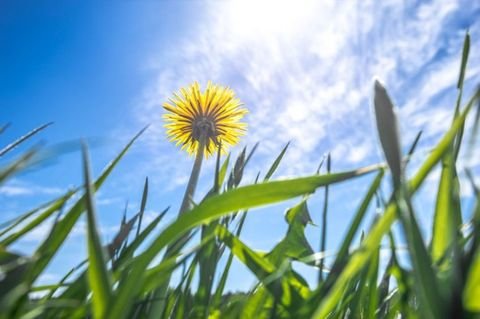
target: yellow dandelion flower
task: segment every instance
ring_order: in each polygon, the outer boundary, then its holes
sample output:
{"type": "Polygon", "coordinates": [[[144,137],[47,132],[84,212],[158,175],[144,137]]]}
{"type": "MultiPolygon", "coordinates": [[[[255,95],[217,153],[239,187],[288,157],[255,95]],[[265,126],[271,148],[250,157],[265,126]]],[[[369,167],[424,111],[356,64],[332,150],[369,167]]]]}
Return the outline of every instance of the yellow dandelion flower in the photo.
{"type": "Polygon", "coordinates": [[[216,152],[220,143],[223,151],[229,146],[232,146],[238,143],[240,137],[244,132],[247,124],[239,122],[248,111],[240,106],[242,105],[239,99],[235,97],[234,91],[227,87],[215,85],[208,81],[206,89],[202,94],[199,84],[196,82],[186,88],[182,88],[178,93],[174,93],[172,98],[167,102],[162,105],[168,113],[163,114],[166,122],[165,126],[169,139],[182,149],[191,154],[196,154],[203,143],[203,150],[206,157],[216,152]]]}

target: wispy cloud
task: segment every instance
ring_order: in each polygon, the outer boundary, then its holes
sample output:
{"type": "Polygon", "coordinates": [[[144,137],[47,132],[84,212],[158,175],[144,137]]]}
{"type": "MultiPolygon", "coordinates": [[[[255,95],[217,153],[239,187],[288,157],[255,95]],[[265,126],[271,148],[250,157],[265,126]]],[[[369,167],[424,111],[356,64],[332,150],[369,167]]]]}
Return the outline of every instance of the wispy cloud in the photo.
{"type": "Polygon", "coordinates": [[[64,193],[64,189],[56,187],[51,187],[38,185],[28,182],[17,179],[13,179],[6,184],[7,185],[0,186],[0,195],[11,197],[16,196],[27,196],[50,195],[58,195],[64,193]]]}
{"type": "MultiPolygon", "coordinates": [[[[474,39],[480,37],[480,23],[473,18],[480,6],[467,1],[448,2],[438,1],[408,5],[402,1],[355,1],[339,3],[335,1],[308,1],[299,5],[292,1],[230,1],[226,2],[210,2],[204,14],[191,27],[198,31],[174,44],[171,52],[151,57],[147,64],[158,72],[157,80],[149,86],[134,113],[141,122],[153,123],[146,139],[162,176],[170,176],[169,180],[183,181],[185,177],[177,172],[188,171],[188,161],[167,142],[161,124],[161,104],[174,90],[197,79],[202,83],[211,80],[232,86],[251,111],[248,117],[249,131],[244,143],[251,145],[261,140],[258,156],[262,159],[274,157],[286,142],[292,142],[283,165],[285,174],[312,172],[325,152],[332,152],[336,167],[357,165],[379,160],[376,143],[376,134],[371,121],[371,86],[373,77],[378,76],[385,81],[400,110],[405,143],[409,143],[420,128],[425,131],[424,137],[433,138],[443,132],[450,118],[464,32],[468,26],[474,39]]],[[[469,79],[478,78],[480,55],[472,51],[469,79]]]]}

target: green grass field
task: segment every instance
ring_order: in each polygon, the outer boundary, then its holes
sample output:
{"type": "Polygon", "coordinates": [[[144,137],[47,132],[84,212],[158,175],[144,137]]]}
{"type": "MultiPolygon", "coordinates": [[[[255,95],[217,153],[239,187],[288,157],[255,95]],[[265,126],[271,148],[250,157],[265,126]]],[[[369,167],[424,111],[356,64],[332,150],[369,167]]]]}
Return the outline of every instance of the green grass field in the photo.
{"type": "MultiPolygon", "coordinates": [[[[471,148],[478,134],[479,90],[472,97],[461,98],[470,43],[468,34],[465,40],[457,87],[458,99],[452,110],[453,120],[449,129],[425,157],[414,173],[406,176],[405,169],[418,141],[412,144],[408,154],[401,154],[397,121],[388,93],[379,82],[373,83],[375,114],[380,144],[385,154],[385,163],[343,172],[330,172],[329,159],[325,164],[327,173],[280,180],[270,178],[282,161],[286,146],[268,170],[249,186],[241,181],[255,148],[248,152],[244,149],[236,159],[218,156],[211,189],[201,202],[162,229],[157,227],[166,212],[161,213],[149,224],[141,223],[148,198],[148,182],[146,182],[138,215],[121,223],[117,234],[110,243],[101,242],[96,220],[95,195],[141,133],[135,136],[99,176],[92,177],[87,146],[83,146],[83,167],[84,185],[29,212],[19,212],[16,218],[0,225],[0,318],[342,318],[480,318],[480,196],[471,171],[466,171],[473,186],[476,203],[473,213],[461,211],[457,162],[461,148],[471,148]],[[310,196],[328,196],[328,192],[318,192],[337,182],[345,182],[365,174],[374,175],[373,182],[363,188],[363,198],[334,257],[325,262],[323,251],[314,251],[303,233],[310,220],[307,204],[310,196]],[[286,212],[288,230],[282,240],[269,252],[261,254],[241,241],[242,227],[252,208],[294,199],[298,202],[286,212]],[[37,286],[37,280],[55,256],[78,220],[85,215],[87,220],[88,258],[53,285],[37,286]],[[432,170],[441,166],[441,176],[437,187],[435,214],[431,223],[433,237],[428,239],[421,233],[411,201],[432,170]],[[55,215],[54,227],[32,255],[25,256],[11,250],[11,246],[55,215]],[[236,274],[229,270],[235,258],[255,275],[257,282],[252,290],[239,293],[225,293],[226,280],[236,274]],[[398,261],[398,248],[391,226],[399,222],[407,245],[408,267],[398,261]],[[292,266],[293,260],[318,270],[318,284],[312,288],[292,266]],[[380,213],[369,229],[360,229],[368,208],[376,205],[380,213]],[[390,258],[385,267],[380,261],[380,247],[389,242],[390,258]],[[391,184],[392,193],[381,200],[378,190],[383,180],[391,184]],[[173,272],[180,273],[180,280],[170,280],[173,272]],[[467,130],[466,120],[473,118],[472,128],[467,130]],[[464,215],[472,216],[471,220],[461,220],[464,215]]],[[[0,168],[0,186],[41,159],[39,150],[35,148],[18,156],[11,156],[7,164],[0,168]]],[[[0,156],[8,157],[17,145],[39,133],[45,127],[41,127],[0,150],[0,156]]],[[[321,230],[324,235],[329,224],[323,223],[321,230]]],[[[324,217],[329,209],[325,206],[324,217]]]]}

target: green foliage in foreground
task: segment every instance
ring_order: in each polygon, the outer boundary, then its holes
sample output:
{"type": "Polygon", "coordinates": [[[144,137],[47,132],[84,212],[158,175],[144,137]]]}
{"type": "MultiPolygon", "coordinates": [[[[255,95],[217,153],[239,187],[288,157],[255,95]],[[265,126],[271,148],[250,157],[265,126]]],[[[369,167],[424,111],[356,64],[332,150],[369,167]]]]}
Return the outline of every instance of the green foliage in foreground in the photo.
{"type": "MultiPolygon", "coordinates": [[[[473,132],[465,132],[465,122],[478,100],[478,92],[463,106],[461,97],[469,48],[468,34],[465,41],[458,86],[458,98],[451,127],[426,157],[415,173],[407,177],[404,172],[418,139],[404,158],[401,154],[395,114],[388,94],[379,82],[375,83],[375,111],[381,143],[387,163],[338,173],[330,173],[329,158],[327,173],[276,181],[271,179],[287,148],[282,151],[262,179],[259,174],[256,184],[240,186],[244,170],[256,147],[249,153],[243,150],[228,173],[230,156],[222,163],[218,155],[212,188],[205,198],[192,209],[162,229],[157,228],[166,210],[149,224],[141,224],[148,199],[148,180],[146,181],[139,212],[129,220],[124,219],[111,243],[101,243],[96,221],[95,194],[141,133],[134,137],[96,179],[92,180],[87,147],[83,148],[84,186],[0,225],[0,318],[7,318],[362,318],[475,318],[480,316],[480,197],[471,172],[466,170],[475,191],[476,204],[473,212],[461,213],[457,159],[464,137],[475,136],[478,118],[478,109],[473,132]],[[325,251],[316,252],[305,236],[304,229],[311,221],[307,203],[312,193],[335,183],[344,182],[365,174],[374,174],[371,184],[365,185],[364,196],[337,251],[325,262],[325,251]],[[241,233],[245,221],[252,208],[293,199],[299,201],[284,214],[288,229],[284,237],[270,252],[261,253],[242,242],[241,233]],[[56,285],[37,286],[36,281],[56,255],[77,222],[85,214],[87,223],[88,258],[64,276],[56,285]],[[431,240],[427,242],[422,236],[411,201],[431,171],[441,166],[431,240]],[[234,259],[238,260],[256,276],[257,282],[250,291],[232,294],[224,292],[227,279],[236,275],[229,270],[234,259]],[[11,250],[11,246],[24,236],[52,218],[56,220],[47,236],[31,256],[23,256],[11,250]],[[311,288],[302,276],[292,266],[293,260],[320,271],[317,285],[311,288]],[[409,263],[399,261],[398,249],[392,227],[395,222],[399,223],[403,237],[406,241],[409,263]],[[380,200],[379,188],[388,167],[393,175],[392,193],[387,200],[380,200]],[[357,243],[367,211],[376,201],[379,214],[357,243]],[[391,257],[385,267],[380,262],[380,249],[385,250],[386,242],[391,257]],[[170,282],[172,272],[177,272],[181,279],[170,282]],[[171,253],[160,258],[168,246],[171,253]],[[461,216],[471,216],[471,220],[463,221],[461,216]]],[[[39,149],[34,148],[0,168],[0,185],[44,157],[39,149]]],[[[42,130],[45,126],[33,131],[0,151],[0,156],[7,154],[19,144],[42,130]]],[[[328,228],[323,226],[321,247],[325,247],[325,232],[328,228]]],[[[326,190],[324,214],[326,220],[328,194],[326,190]]]]}

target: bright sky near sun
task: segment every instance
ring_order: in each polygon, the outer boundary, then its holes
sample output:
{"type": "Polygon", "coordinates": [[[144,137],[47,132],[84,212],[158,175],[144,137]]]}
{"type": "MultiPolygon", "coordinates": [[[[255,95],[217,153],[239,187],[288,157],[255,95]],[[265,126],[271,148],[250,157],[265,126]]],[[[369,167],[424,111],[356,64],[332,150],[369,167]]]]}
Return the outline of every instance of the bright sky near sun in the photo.
{"type": "MultiPolygon", "coordinates": [[[[167,141],[163,126],[161,105],[172,92],[197,80],[204,87],[208,80],[232,87],[250,112],[246,118],[249,133],[232,152],[235,157],[244,145],[250,148],[259,140],[261,145],[246,172],[245,181],[250,183],[259,171],[265,172],[285,144],[292,142],[275,178],[314,173],[323,156],[331,152],[333,170],[350,169],[382,161],[371,112],[373,80],[376,76],[383,81],[398,107],[404,148],[408,147],[419,130],[424,130],[416,160],[420,161],[449,125],[456,96],[456,82],[465,32],[469,28],[472,41],[465,96],[480,82],[480,2],[476,1],[361,1],[123,1],[42,2],[6,0],[0,2],[0,124],[11,122],[11,126],[0,138],[0,147],[40,124],[53,121],[53,125],[15,153],[42,140],[49,145],[86,138],[90,145],[94,172],[98,173],[134,134],[149,123],[149,128],[128,154],[97,197],[98,212],[105,242],[115,234],[127,201],[129,216],[137,212],[145,176],[150,179],[150,194],[147,215],[152,218],[167,206],[171,206],[170,220],[175,216],[193,160],[167,141]]],[[[80,152],[71,151],[0,186],[0,222],[11,218],[81,183],[80,152]]],[[[370,180],[370,176],[332,187],[328,231],[328,248],[334,250],[370,180]]],[[[283,205],[252,211],[241,238],[255,249],[268,250],[281,238],[286,229],[283,205]]],[[[42,281],[57,280],[85,256],[84,225],[80,223],[42,281]]],[[[51,226],[45,224],[15,247],[21,251],[33,250],[51,226]]],[[[432,193],[424,188],[420,216],[426,235],[430,226],[432,193]]],[[[230,289],[247,288],[253,282],[247,270],[237,263],[235,270],[238,275],[229,282],[230,289]]],[[[197,195],[201,198],[212,181],[213,160],[204,166],[197,195]]],[[[318,226],[323,195],[320,190],[310,201],[311,215],[318,226]]],[[[320,227],[308,226],[308,235],[314,247],[318,247],[320,227]]],[[[467,204],[471,191],[466,183],[462,191],[467,204]]],[[[478,160],[468,164],[479,174],[480,164],[478,160]]],[[[431,176],[431,186],[435,187],[436,176],[431,176]]]]}

